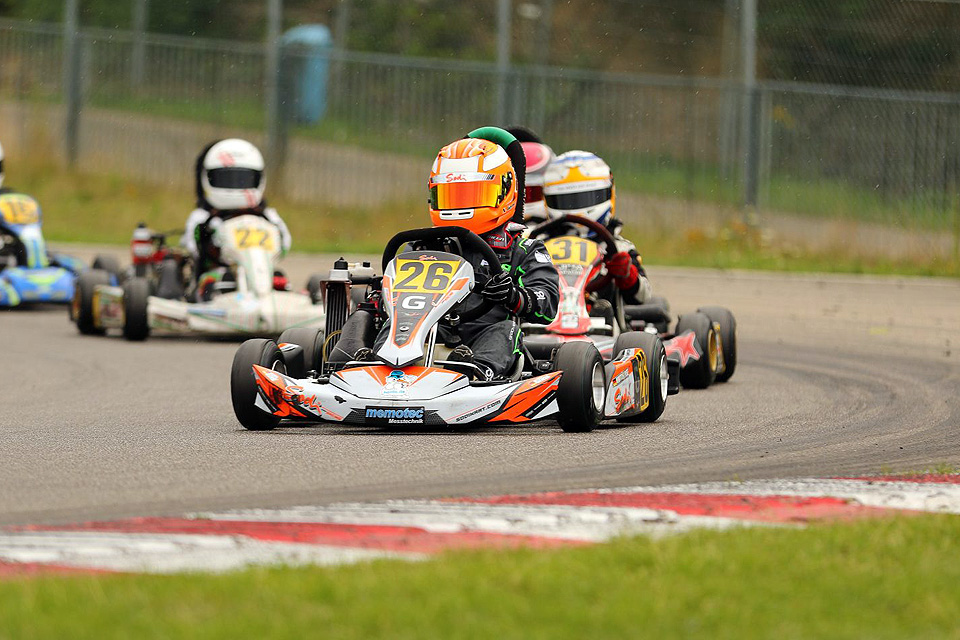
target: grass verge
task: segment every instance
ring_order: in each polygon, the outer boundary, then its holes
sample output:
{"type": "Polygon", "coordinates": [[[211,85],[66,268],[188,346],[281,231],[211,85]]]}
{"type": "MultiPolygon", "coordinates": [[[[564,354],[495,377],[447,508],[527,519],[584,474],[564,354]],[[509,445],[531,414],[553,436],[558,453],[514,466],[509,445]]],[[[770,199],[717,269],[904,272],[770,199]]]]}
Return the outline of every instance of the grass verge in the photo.
{"type": "Polygon", "coordinates": [[[48,577],[0,582],[0,635],[22,638],[59,637],[82,638],[140,637],[523,638],[694,637],[719,638],[943,638],[960,636],[960,519],[955,516],[916,516],[794,529],[762,528],[717,532],[703,531],[657,540],[642,537],[617,540],[606,545],[551,551],[459,552],[421,563],[386,561],[344,567],[254,569],[223,575],[48,577]]]}
{"type": "MultiPolygon", "coordinates": [[[[115,176],[71,173],[46,166],[19,165],[8,173],[7,183],[36,197],[45,211],[44,232],[49,241],[120,244],[128,242],[134,227],[142,221],[159,230],[181,229],[193,205],[190,189],[150,185],[115,176]]],[[[872,273],[960,277],[960,261],[941,258],[929,254],[898,259],[856,253],[841,245],[827,249],[810,249],[794,243],[777,242],[752,229],[734,222],[720,229],[626,228],[625,236],[636,239],[647,264],[810,272],[872,273]]],[[[294,250],[310,252],[377,253],[397,230],[430,224],[423,202],[396,202],[376,208],[316,207],[281,200],[273,202],[289,225],[294,237],[294,250]]]]}

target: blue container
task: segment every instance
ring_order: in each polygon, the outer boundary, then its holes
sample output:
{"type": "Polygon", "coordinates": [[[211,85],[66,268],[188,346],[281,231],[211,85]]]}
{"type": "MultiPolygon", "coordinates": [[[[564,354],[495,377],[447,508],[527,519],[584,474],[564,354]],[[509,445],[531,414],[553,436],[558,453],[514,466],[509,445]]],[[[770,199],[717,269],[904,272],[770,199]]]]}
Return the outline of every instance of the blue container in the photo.
{"type": "Polygon", "coordinates": [[[284,97],[288,110],[289,117],[301,124],[313,124],[319,122],[325,114],[327,86],[329,75],[329,53],[332,46],[332,39],[330,31],[325,25],[316,24],[312,25],[302,25],[289,30],[282,37],[282,79],[284,90],[284,97]]]}

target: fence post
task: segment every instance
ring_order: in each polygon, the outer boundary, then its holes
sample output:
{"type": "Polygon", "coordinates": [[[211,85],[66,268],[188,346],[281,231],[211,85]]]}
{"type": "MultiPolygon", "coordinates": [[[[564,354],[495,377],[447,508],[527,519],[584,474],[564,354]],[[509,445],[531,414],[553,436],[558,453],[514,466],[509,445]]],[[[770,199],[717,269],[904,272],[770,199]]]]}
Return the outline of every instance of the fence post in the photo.
{"type": "Polygon", "coordinates": [[[759,107],[760,97],[756,80],[756,42],[757,20],[757,0],[743,0],[741,10],[741,58],[743,66],[743,101],[741,106],[742,126],[741,130],[743,161],[743,204],[745,208],[745,215],[749,216],[752,209],[757,206],[759,159],[759,107]]]}
{"type": "Polygon", "coordinates": [[[65,130],[66,156],[68,165],[71,169],[76,165],[79,149],[79,137],[80,113],[82,101],[81,70],[81,52],[79,32],[79,0],[66,0],[65,6],[63,40],[63,83],[66,114],[65,130]]]}
{"type": "Polygon", "coordinates": [[[282,174],[285,157],[284,127],[282,121],[285,111],[281,108],[280,91],[280,54],[283,5],[281,0],[267,0],[267,27],[265,56],[266,112],[267,161],[270,167],[270,171],[276,178],[275,184],[282,183],[282,174]]]}
{"type": "Polygon", "coordinates": [[[497,89],[496,124],[500,126],[507,126],[506,119],[508,115],[507,108],[510,77],[510,42],[512,27],[512,0],[499,0],[498,5],[497,71],[497,89]]]}
{"type": "Polygon", "coordinates": [[[134,0],[132,21],[133,37],[133,45],[131,55],[131,86],[138,89],[143,83],[145,70],[146,48],[145,37],[148,25],[150,0],[134,0]]]}

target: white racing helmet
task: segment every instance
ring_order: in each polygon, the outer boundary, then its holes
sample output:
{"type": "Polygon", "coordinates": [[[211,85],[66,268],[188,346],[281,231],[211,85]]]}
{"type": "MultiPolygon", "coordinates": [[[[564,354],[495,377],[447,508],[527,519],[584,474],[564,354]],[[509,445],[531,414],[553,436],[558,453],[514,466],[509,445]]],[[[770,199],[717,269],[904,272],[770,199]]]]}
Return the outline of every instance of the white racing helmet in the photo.
{"type": "Polygon", "coordinates": [[[547,169],[551,161],[556,157],[552,149],[546,144],[531,141],[521,143],[526,161],[524,214],[526,218],[542,219],[547,217],[546,208],[544,202],[544,185],[547,169]]]}
{"type": "Polygon", "coordinates": [[[0,187],[2,187],[4,178],[4,154],[3,149],[1,144],[0,147],[0,187]]]}
{"type": "Polygon", "coordinates": [[[265,165],[262,154],[254,145],[244,140],[232,138],[219,141],[209,149],[203,159],[200,174],[200,180],[204,198],[214,209],[221,210],[251,209],[259,206],[262,202],[265,185],[264,169],[265,165]]]}
{"type": "Polygon", "coordinates": [[[574,214],[589,218],[605,225],[614,216],[615,200],[615,193],[611,169],[604,161],[593,153],[573,149],[558,156],[547,168],[544,187],[544,196],[548,217],[554,218],[567,214],[574,214]]]}

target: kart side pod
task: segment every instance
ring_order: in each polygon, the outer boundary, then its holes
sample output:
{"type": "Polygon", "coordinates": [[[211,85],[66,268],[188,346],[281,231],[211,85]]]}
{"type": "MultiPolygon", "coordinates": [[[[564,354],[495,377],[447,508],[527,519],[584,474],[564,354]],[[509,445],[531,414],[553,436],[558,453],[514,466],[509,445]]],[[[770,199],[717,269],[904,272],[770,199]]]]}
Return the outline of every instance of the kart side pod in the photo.
{"type": "Polygon", "coordinates": [[[679,355],[673,354],[667,356],[666,360],[668,368],[668,395],[674,395],[679,393],[681,388],[680,375],[681,364],[679,355]]]}

